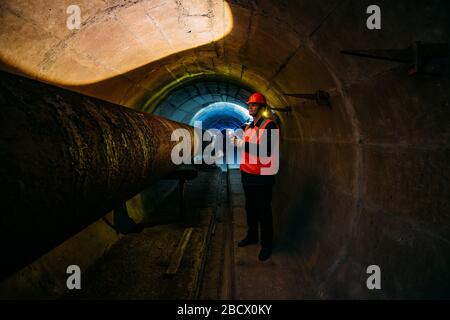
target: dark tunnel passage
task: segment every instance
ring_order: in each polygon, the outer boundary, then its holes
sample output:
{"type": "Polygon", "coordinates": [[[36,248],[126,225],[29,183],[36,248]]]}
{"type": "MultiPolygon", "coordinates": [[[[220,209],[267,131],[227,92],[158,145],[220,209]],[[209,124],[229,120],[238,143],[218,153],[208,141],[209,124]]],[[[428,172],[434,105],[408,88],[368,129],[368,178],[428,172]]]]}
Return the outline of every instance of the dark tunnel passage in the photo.
{"type": "Polygon", "coordinates": [[[213,76],[206,79],[202,79],[194,80],[174,90],[158,104],[153,113],[159,115],[184,123],[192,125],[195,120],[203,122],[202,126],[206,129],[215,128],[220,130],[226,128],[234,129],[240,126],[241,124],[249,121],[250,117],[245,103],[254,89],[249,88],[232,80],[216,79],[213,76]],[[223,104],[228,102],[228,106],[223,104]]]}
{"type": "Polygon", "coordinates": [[[450,134],[448,44],[450,36],[450,4],[446,1],[377,1],[382,11],[382,30],[369,30],[366,25],[368,0],[290,1],[253,0],[171,1],[77,1],[82,13],[80,29],[66,29],[66,6],[52,1],[30,3],[16,0],[0,3],[0,107],[0,157],[3,186],[0,234],[1,267],[0,292],[1,299],[21,298],[230,299],[353,299],[450,298],[450,237],[449,140],[450,134]],[[254,91],[262,92],[280,129],[280,167],[273,190],[274,256],[264,263],[257,261],[257,248],[237,248],[236,243],[245,233],[245,203],[238,166],[203,165],[180,167],[171,163],[171,132],[180,127],[192,134],[194,121],[201,121],[204,129],[236,129],[251,120],[245,102],[254,91]],[[67,290],[67,266],[78,265],[83,273],[83,290],[67,290]],[[382,290],[369,290],[366,284],[368,266],[379,266],[382,276],[382,290]],[[177,253],[185,240],[182,258],[177,265],[177,253]],[[359,49],[359,55],[344,54],[359,49]]]}
{"type": "MultiPolygon", "coordinates": [[[[163,116],[167,118],[194,126],[196,123],[200,126],[202,130],[215,129],[220,131],[224,139],[223,144],[225,145],[226,130],[236,130],[240,128],[245,124],[251,122],[253,118],[249,114],[246,102],[252,91],[255,91],[244,84],[232,79],[225,79],[211,76],[193,80],[182,86],[174,90],[160,102],[154,110],[154,114],[163,116]]],[[[236,153],[234,160],[231,164],[231,168],[237,169],[240,161],[236,153]]],[[[226,159],[226,152],[223,157],[226,159]]]]}

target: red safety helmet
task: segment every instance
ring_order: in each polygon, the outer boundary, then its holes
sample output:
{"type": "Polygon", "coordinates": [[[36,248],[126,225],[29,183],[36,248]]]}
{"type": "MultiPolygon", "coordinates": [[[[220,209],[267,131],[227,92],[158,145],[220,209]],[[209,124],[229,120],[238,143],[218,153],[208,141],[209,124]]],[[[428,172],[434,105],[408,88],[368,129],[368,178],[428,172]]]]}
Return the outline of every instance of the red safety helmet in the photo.
{"type": "Polygon", "coordinates": [[[265,105],[266,103],[266,99],[264,95],[258,92],[254,93],[248,98],[247,104],[254,103],[262,104],[265,105]]]}

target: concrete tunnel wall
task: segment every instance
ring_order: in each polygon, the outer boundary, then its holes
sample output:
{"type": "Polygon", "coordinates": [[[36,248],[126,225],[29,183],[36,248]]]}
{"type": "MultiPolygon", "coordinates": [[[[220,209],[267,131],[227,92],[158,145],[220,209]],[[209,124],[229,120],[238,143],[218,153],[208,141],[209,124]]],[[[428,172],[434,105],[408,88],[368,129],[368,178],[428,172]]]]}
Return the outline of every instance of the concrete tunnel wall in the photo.
{"type": "Polygon", "coordinates": [[[3,25],[0,35],[2,68],[30,76],[106,100],[146,111],[154,111],[169,93],[187,81],[201,81],[205,75],[217,75],[263,92],[274,107],[292,106],[293,111],[289,116],[279,112],[282,125],[282,162],[274,193],[274,212],[277,238],[296,256],[302,269],[311,273],[317,297],[368,298],[448,297],[450,293],[448,269],[450,265],[449,194],[448,180],[449,164],[449,76],[407,75],[408,67],[398,63],[344,56],[339,51],[346,49],[403,49],[420,40],[432,43],[447,42],[449,38],[449,4],[445,1],[377,1],[382,10],[382,30],[370,31],[365,27],[367,1],[232,1],[139,1],[135,3],[80,1],[85,10],[82,28],[74,33],[58,26],[58,19],[66,7],[48,11],[53,2],[25,6],[25,1],[7,1],[1,5],[3,25]],[[331,93],[331,107],[327,108],[308,101],[284,97],[282,93],[314,92],[319,89],[331,93]],[[366,267],[372,264],[380,265],[383,276],[383,291],[370,293],[365,287],[366,267]],[[232,29],[225,19],[228,7],[232,18],[232,29]],[[157,56],[147,56],[152,50],[165,52],[157,56]],[[103,76],[101,80],[90,81],[95,73],[103,76]],[[68,74],[74,81],[60,82],[68,74]],[[78,50],[84,51],[84,55],[73,54],[78,50]],[[38,20],[39,15],[46,17],[46,21],[38,20]]]}

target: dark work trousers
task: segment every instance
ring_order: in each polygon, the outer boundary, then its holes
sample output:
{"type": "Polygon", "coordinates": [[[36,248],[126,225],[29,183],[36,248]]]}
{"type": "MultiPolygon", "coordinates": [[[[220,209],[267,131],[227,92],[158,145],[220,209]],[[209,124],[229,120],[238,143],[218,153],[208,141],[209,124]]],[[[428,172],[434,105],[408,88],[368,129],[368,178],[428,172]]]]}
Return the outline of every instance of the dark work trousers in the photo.
{"type": "Polygon", "coordinates": [[[247,237],[252,240],[258,240],[258,224],[261,228],[261,246],[271,248],[272,246],[273,231],[272,210],[271,206],[272,194],[272,185],[249,185],[243,184],[243,187],[245,195],[245,202],[248,230],[247,237]]]}

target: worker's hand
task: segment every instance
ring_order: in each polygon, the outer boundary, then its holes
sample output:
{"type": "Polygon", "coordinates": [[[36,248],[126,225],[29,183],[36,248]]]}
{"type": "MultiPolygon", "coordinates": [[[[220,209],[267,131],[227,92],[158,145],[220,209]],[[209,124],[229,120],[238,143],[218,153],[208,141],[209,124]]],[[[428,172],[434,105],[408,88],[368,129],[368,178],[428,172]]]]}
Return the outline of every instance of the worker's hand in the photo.
{"type": "Polygon", "coordinates": [[[239,138],[235,136],[234,139],[234,145],[239,148],[242,148],[243,147],[245,143],[244,140],[239,138]]]}
{"type": "Polygon", "coordinates": [[[232,132],[231,131],[227,131],[228,138],[234,146],[239,147],[237,148],[242,148],[245,142],[244,141],[244,140],[239,137],[232,132]]]}
{"type": "Polygon", "coordinates": [[[229,142],[234,143],[233,140],[235,136],[233,132],[228,130],[226,130],[226,133],[228,141],[231,141],[229,142]]]}

